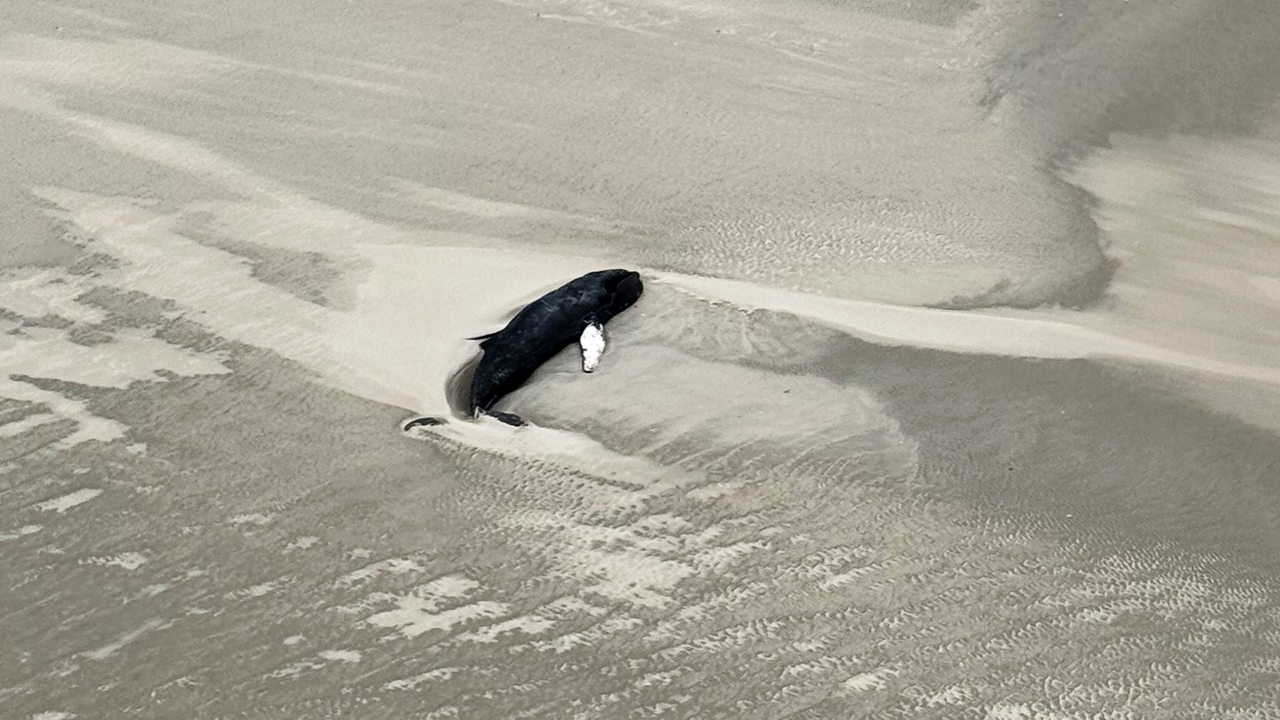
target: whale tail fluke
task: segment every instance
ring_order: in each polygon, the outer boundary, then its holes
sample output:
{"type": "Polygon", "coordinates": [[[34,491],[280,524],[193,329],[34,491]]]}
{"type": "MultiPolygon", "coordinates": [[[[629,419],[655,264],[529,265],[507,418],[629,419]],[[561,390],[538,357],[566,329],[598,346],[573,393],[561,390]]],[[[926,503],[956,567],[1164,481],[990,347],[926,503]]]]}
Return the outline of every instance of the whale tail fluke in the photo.
{"type": "Polygon", "coordinates": [[[445,424],[445,420],[440,418],[427,416],[413,419],[405,423],[402,427],[402,431],[408,431],[416,427],[433,426],[439,426],[445,424]]]}
{"type": "Polygon", "coordinates": [[[524,426],[526,423],[521,417],[513,413],[498,411],[487,410],[480,413],[494,418],[508,425],[516,427],[524,426]]]}

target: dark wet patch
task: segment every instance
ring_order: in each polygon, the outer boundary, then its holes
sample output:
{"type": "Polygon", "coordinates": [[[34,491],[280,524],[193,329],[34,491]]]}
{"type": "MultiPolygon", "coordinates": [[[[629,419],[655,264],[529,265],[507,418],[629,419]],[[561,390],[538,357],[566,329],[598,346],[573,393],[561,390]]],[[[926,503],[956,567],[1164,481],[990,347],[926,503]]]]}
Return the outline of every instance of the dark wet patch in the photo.
{"type": "Polygon", "coordinates": [[[1004,515],[1044,517],[1049,527],[1069,528],[1066,533],[1107,531],[1155,542],[1172,542],[1204,552],[1225,552],[1273,568],[1280,551],[1280,438],[1239,420],[1211,410],[1154,380],[1163,374],[1157,368],[1123,365],[1117,369],[1089,360],[1036,360],[879,346],[850,339],[832,359],[829,368],[881,397],[907,434],[919,443],[921,472],[932,492],[1004,515]]]}
{"type": "MultiPolygon", "coordinates": [[[[60,420],[41,424],[6,437],[0,437],[0,463],[6,463],[26,457],[47,447],[75,431],[76,423],[65,420],[60,420]]],[[[0,428],[10,423],[20,422],[29,417],[49,412],[45,405],[6,398],[0,398],[0,428]]],[[[3,504],[3,491],[10,486],[10,480],[0,473],[0,504],[3,504]]]]}
{"type": "Polygon", "coordinates": [[[0,397],[0,424],[16,421],[28,416],[36,414],[45,410],[43,405],[5,397],[0,397]]]}
{"type": "Polygon", "coordinates": [[[107,344],[114,342],[115,338],[111,333],[97,327],[85,325],[77,325],[68,330],[67,337],[70,341],[81,345],[90,347],[107,344]]]}
{"type": "MultiPolygon", "coordinates": [[[[156,331],[156,338],[199,353],[212,353],[235,348],[236,345],[212,333],[200,324],[180,317],[167,322],[156,331]]],[[[234,354],[229,361],[235,363],[234,354]]]]}
{"type": "Polygon", "coordinates": [[[120,267],[120,261],[112,256],[102,253],[95,252],[82,256],[65,269],[68,274],[84,276],[97,276],[100,271],[114,269],[120,267]]]}
{"type": "Polygon", "coordinates": [[[26,316],[0,307],[0,319],[7,320],[20,323],[23,327],[37,327],[55,329],[64,329],[74,325],[73,321],[64,317],[50,313],[36,317],[26,316]]]}
{"type": "MultiPolygon", "coordinates": [[[[72,420],[58,420],[40,425],[12,437],[0,438],[0,463],[16,462],[40,453],[57,453],[56,443],[73,434],[78,425],[72,420]]],[[[21,475],[13,477],[0,477],[0,497],[3,497],[3,490],[13,487],[13,483],[21,482],[21,475]]],[[[11,496],[6,500],[13,501],[11,496]]]]}
{"type": "Polygon", "coordinates": [[[184,233],[202,244],[234,254],[248,261],[254,279],[278,288],[306,302],[336,309],[349,309],[350,302],[340,268],[324,253],[279,248],[216,235],[194,225],[184,229],[184,233]]]}
{"type": "Polygon", "coordinates": [[[117,323],[140,327],[167,322],[168,315],[178,310],[177,304],[173,300],[159,298],[136,291],[124,291],[110,287],[98,286],[77,297],[77,302],[99,308],[109,313],[117,323]]]}

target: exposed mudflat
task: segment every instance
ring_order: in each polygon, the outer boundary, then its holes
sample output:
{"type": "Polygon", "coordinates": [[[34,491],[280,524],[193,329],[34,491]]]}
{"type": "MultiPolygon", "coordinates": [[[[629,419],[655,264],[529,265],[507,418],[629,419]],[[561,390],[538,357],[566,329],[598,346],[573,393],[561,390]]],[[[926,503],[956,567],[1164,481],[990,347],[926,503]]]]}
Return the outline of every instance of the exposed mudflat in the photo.
{"type": "Polygon", "coordinates": [[[4,718],[896,718],[1280,717],[1280,109],[1280,10],[1246,2],[1083,2],[1050,10],[1015,2],[548,2],[190,2],[181,6],[80,0],[0,5],[0,472],[0,707],[4,718]],[[523,304],[581,272],[618,265],[642,272],[646,295],[608,326],[609,349],[591,376],[568,350],[500,404],[533,422],[517,430],[488,419],[399,431],[414,414],[448,415],[450,386],[477,351],[465,338],[497,329],[523,304]]]}

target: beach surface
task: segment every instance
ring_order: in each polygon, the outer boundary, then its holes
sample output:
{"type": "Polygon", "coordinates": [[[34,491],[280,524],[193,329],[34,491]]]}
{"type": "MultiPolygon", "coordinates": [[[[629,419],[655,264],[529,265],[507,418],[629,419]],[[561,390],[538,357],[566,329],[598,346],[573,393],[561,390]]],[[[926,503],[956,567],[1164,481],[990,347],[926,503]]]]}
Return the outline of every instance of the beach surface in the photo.
{"type": "Polygon", "coordinates": [[[913,718],[1280,717],[1280,43],[1280,9],[1253,2],[1085,2],[1029,8],[1022,2],[511,0],[466,3],[37,1],[0,6],[0,449],[0,707],[3,718],[913,718]],[[532,421],[524,428],[456,417],[449,389],[479,351],[468,338],[497,330],[522,306],[578,274],[612,266],[641,271],[645,296],[608,325],[609,349],[591,376],[570,347],[498,406],[532,421]],[[449,417],[444,426],[399,430],[417,415],[449,417]]]}

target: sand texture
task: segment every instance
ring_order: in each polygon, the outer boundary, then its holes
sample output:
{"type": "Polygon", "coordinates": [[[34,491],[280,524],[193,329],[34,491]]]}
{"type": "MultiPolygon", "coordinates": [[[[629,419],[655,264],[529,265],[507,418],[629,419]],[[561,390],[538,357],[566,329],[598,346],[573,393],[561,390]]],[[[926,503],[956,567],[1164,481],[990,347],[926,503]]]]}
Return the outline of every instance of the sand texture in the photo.
{"type": "Polygon", "coordinates": [[[493,0],[450,2],[32,0],[0,8],[0,497],[0,719],[117,718],[1257,718],[1280,717],[1280,39],[1280,5],[1243,1],[786,0],[493,0]],[[639,270],[647,292],[607,327],[608,350],[590,376],[570,347],[497,406],[531,421],[525,428],[460,417],[455,397],[479,351],[467,338],[497,330],[522,306],[576,275],[611,266],[639,270]],[[442,426],[399,429],[418,414],[448,418],[442,426]]]}

